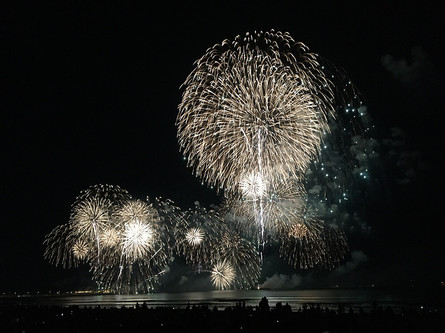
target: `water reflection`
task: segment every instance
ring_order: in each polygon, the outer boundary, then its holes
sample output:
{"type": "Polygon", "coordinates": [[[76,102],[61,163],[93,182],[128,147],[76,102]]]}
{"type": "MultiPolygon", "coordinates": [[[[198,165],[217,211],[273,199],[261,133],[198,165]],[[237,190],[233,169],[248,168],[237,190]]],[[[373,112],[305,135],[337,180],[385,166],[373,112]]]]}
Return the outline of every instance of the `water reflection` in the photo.
{"type": "Polygon", "coordinates": [[[183,308],[190,304],[200,305],[205,304],[211,307],[215,306],[222,308],[229,306],[233,306],[238,302],[243,302],[247,306],[257,306],[262,297],[267,297],[272,308],[279,302],[291,305],[292,311],[296,311],[305,304],[316,304],[334,310],[341,304],[354,309],[361,308],[365,310],[371,309],[375,301],[382,307],[390,306],[395,309],[418,306],[426,302],[444,303],[444,293],[413,289],[388,290],[384,289],[309,289],[307,290],[251,290],[241,291],[237,290],[192,292],[154,293],[139,295],[93,295],[89,294],[77,295],[46,295],[4,296],[0,297],[0,303],[35,304],[66,306],[76,305],[80,307],[94,307],[98,306],[105,307],[132,307],[145,302],[149,307],[168,306],[176,308],[183,308]]]}

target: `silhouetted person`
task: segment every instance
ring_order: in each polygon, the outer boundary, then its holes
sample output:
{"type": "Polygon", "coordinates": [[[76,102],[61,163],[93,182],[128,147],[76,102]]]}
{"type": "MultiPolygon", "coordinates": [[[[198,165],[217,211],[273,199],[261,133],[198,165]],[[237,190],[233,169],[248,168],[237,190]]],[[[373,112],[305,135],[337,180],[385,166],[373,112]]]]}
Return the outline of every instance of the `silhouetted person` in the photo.
{"type": "Polygon", "coordinates": [[[262,311],[269,311],[270,309],[267,298],[265,297],[264,297],[260,300],[259,305],[259,309],[262,311]]]}
{"type": "Polygon", "coordinates": [[[292,312],[291,306],[287,303],[286,304],[284,307],[284,311],[287,312],[292,312]]]}

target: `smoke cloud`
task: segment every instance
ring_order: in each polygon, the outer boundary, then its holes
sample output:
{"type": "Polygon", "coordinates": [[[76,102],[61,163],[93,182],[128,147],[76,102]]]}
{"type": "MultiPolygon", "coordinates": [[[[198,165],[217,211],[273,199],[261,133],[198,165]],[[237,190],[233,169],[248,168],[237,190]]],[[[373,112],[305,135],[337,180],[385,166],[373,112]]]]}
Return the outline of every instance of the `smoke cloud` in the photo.
{"type": "Polygon", "coordinates": [[[360,250],[355,250],[351,252],[351,260],[340,266],[335,269],[334,274],[338,275],[342,275],[350,272],[356,269],[360,264],[369,260],[368,256],[362,251],[360,250]]]}
{"type": "Polygon", "coordinates": [[[272,276],[265,279],[267,280],[261,285],[262,288],[273,289],[292,289],[299,286],[301,284],[302,278],[302,277],[296,274],[289,275],[281,274],[277,274],[277,273],[272,276]]]}
{"type": "Polygon", "coordinates": [[[381,60],[384,67],[386,69],[392,74],[395,79],[405,84],[409,84],[413,82],[417,81],[422,78],[423,75],[431,71],[431,64],[428,56],[422,48],[417,46],[411,49],[411,62],[406,59],[394,59],[394,57],[388,54],[384,55],[381,60]]]}
{"type": "Polygon", "coordinates": [[[393,127],[391,130],[391,138],[382,139],[382,143],[387,151],[386,158],[390,164],[396,168],[395,177],[397,184],[409,184],[415,179],[418,172],[422,170],[425,170],[426,166],[419,151],[410,151],[406,146],[406,135],[399,127],[393,127]]]}

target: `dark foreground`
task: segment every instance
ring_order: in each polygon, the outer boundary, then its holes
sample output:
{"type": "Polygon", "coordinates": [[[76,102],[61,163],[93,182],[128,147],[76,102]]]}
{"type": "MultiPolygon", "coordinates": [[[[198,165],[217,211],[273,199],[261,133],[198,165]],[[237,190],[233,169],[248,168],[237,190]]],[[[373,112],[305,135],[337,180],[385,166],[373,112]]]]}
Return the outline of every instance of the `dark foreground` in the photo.
{"type": "Polygon", "coordinates": [[[0,332],[162,332],[273,332],[343,332],[445,332],[445,314],[434,309],[406,310],[396,313],[390,308],[375,307],[370,312],[356,311],[339,306],[337,311],[321,308],[317,306],[305,306],[298,311],[291,312],[291,308],[278,302],[275,307],[269,307],[267,299],[263,299],[257,307],[247,307],[240,303],[224,309],[209,308],[205,305],[195,305],[180,309],[174,309],[170,307],[149,308],[144,304],[129,308],[91,308],[32,305],[5,305],[0,307],[0,332]]]}

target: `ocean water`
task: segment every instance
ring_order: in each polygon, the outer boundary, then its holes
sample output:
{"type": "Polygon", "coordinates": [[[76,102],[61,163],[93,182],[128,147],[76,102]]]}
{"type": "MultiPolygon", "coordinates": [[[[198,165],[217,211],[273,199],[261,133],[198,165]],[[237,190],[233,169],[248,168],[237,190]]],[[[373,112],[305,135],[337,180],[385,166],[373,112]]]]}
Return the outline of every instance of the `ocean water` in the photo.
{"type": "Polygon", "coordinates": [[[257,306],[263,296],[268,299],[270,307],[274,307],[279,302],[290,305],[293,311],[297,311],[305,305],[319,305],[323,308],[327,307],[332,310],[337,310],[340,305],[344,305],[347,311],[351,306],[356,312],[360,307],[365,311],[370,311],[375,304],[384,308],[389,306],[399,313],[403,308],[419,310],[423,308],[430,309],[437,309],[442,312],[445,308],[445,289],[388,289],[370,288],[368,289],[310,289],[288,290],[240,290],[162,293],[154,293],[134,295],[89,294],[47,295],[7,295],[0,296],[0,304],[27,304],[46,305],[90,307],[99,306],[103,308],[116,307],[134,307],[138,304],[146,303],[148,307],[160,307],[167,306],[175,308],[184,308],[188,305],[206,305],[212,308],[216,306],[220,309],[230,306],[235,306],[239,301],[247,306],[257,306]]]}

